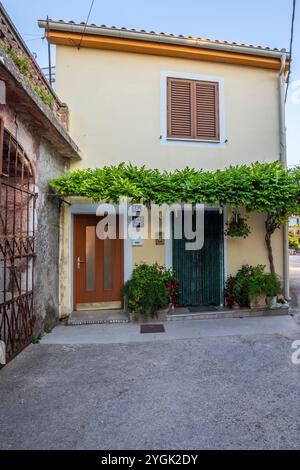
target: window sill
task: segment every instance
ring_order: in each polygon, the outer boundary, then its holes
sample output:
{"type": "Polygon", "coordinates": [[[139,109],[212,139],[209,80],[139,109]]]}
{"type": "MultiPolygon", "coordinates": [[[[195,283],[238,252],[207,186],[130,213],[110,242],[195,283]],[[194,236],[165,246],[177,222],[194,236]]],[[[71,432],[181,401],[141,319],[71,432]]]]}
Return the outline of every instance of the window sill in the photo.
{"type": "Polygon", "coordinates": [[[217,144],[221,144],[221,141],[219,140],[206,140],[192,139],[180,138],[170,137],[166,137],[161,139],[167,141],[173,142],[172,141],[176,142],[180,142],[197,143],[202,143],[217,144]]]}
{"type": "Polygon", "coordinates": [[[227,143],[223,138],[218,141],[212,141],[196,140],[190,139],[170,138],[163,135],[160,139],[160,145],[172,147],[176,147],[201,149],[202,148],[219,150],[225,148],[227,143]]]}

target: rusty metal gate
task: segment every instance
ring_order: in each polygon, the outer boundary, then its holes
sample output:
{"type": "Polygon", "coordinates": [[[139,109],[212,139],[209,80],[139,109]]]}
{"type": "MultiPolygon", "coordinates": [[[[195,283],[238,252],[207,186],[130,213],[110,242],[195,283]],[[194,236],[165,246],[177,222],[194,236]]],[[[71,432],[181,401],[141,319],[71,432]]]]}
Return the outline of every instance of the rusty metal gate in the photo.
{"type": "Polygon", "coordinates": [[[0,147],[0,344],[2,356],[2,365],[10,360],[29,344],[32,339],[35,320],[33,304],[34,281],[35,239],[35,205],[36,197],[33,172],[32,167],[23,149],[15,138],[4,128],[1,122],[0,147]]]}

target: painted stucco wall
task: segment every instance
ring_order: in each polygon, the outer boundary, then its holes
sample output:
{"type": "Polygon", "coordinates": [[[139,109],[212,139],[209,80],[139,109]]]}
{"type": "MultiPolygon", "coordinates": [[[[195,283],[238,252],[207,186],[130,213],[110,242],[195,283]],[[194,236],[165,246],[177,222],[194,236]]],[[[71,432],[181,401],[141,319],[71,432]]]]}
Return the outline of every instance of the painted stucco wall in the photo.
{"type": "MultiPolygon", "coordinates": [[[[271,162],[279,158],[278,72],[247,67],[127,53],[57,46],[57,92],[62,99],[67,102],[70,110],[70,133],[83,152],[83,160],[72,167],[96,167],[117,164],[124,161],[165,170],[172,170],[187,166],[209,170],[240,164],[249,164],[256,161],[271,162]],[[164,146],[161,137],[163,116],[162,77],[163,72],[191,74],[218,78],[224,82],[224,108],[225,144],[208,146],[201,144],[190,145],[174,143],[164,146]]],[[[269,265],[264,240],[264,215],[251,214],[249,221],[253,231],[247,239],[229,239],[226,244],[226,274],[235,274],[243,263],[269,265]]],[[[62,310],[65,314],[69,304],[71,278],[69,269],[70,257],[70,218],[66,208],[61,236],[63,251],[61,255],[62,266],[61,285],[62,310]]],[[[166,246],[156,246],[154,239],[143,242],[143,247],[132,247],[132,265],[142,262],[164,264],[166,259],[166,246]]],[[[275,264],[278,274],[282,276],[282,234],[279,230],[273,237],[275,264]]]]}
{"type": "Polygon", "coordinates": [[[278,77],[277,72],[247,67],[129,53],[57,46],[57,92],[62,99],[67,102],[70,109],[70,133],[81,149],[85,158],[76,165],[93,167],[125,161],[169,170],[189,166],[211,170],[233,164],[249,163],[257,161],[273,161],[279,158],[278,77]],[[161,72],[175,72],[190,73],[218,77],[224,80],[225,106],[225,136],[229,143],[210,147],[198,145],[193,147],[183,144],[162,145],[160,137],[161,133],[162,85],[161,72]]]}
{"type": "Polygon", "coordinates": [[[162,266],[165,265],[165,245],[157,246],[155,240],[148,239],[143,241],[143,246],[139,247],[133,247],[133,265],[137,265],[142,263],[151,264],[157,263],[162,266]]]}
{"type": "MultiPolygon", "coordinates": [[[[266,265],[267,272],[269,269],[269,264],[267,251],[265,243],[265,216],[262,214],[258,214],[247,214],[248,219],[248,223],[251,228],[251,234],[246,239],[240,238],[227,238],[227,263],[228,275],[235,275],[239,268],[244,264],[248,264],[255,265],[259,264],[266,265]]],[[[277,230],[272,237],[272,244],[275,257],[275,269],[278,275],[282,277],[283,275],[283,243],[282,239],[283,233],[281,230],[277,230]]]]}

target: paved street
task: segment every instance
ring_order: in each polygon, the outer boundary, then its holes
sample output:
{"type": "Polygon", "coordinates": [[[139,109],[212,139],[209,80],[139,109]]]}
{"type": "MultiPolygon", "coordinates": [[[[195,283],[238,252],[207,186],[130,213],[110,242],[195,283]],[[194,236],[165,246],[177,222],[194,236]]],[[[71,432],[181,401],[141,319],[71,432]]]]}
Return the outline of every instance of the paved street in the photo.
{"type": "Polygon", "coordinates": [[[42,344],[31,346],[0,372],[0,449],[7,449],[232,449],[300,449],[300,366],[293,365],[291,361],[293,339],[300,339],[300,328],[290,316],[264,319],[245,319],[178,322],[166,326],[167,333],[159,335],[140,335],[137,325],[134,332],[129,333],[130,325],[120,325],[83,327],[60,327],[45,338],[42,344]],[[113,339],[119,334],[120,343],[106,340],[110,330],[113,339]],[[91,344],[85,344],[84,335],[91,340],[91,344]],[[219,332],[213,336],[213,324],[219,332]],[[63,331],[67,332],[64,345],[63,331]]]}

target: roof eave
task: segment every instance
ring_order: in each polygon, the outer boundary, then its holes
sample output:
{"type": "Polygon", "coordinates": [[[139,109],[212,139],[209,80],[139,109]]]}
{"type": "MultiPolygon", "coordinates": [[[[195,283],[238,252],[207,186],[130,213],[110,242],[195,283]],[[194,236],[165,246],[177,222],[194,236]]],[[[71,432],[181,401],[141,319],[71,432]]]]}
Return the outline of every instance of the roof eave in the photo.
{"type": "Polygon", "coordinates": [[[0,79],[4,80],[8,87],[11,82],[15,90],[12,94],[16,95],[16,106],[20,105],[21,112],[25,115],[29,115],[30,116],[33,111],[36,118],[36,122],[43,128],[45,138],[50,141],[53,145],[57,147],[60,154],[65,157],[77,160],[81,160],[81,152],[66,130],[58,121],[54,115],[33,90],[28,82],[24,78],[15,65],[6,55],[4,51],[0,50],[0,79]],[[21,103],[17,98],[17,93],[22,93],[23,98],[21,103]]]}
{"type": "Polygon", "coordinates": [[[284,49],[280,51],[266,48],[218,42],[186,37],[181,37],[170,35],[158,34],[134,31],[123,29],[107,28],[90,25],[85,26],[77,24],[50,20],[39,20],[38,23],[39,27],[49,31],[56,31],[90,35],[111,37],[127,39],[131,39],[152,42],[163,43],[171,45],[182,45],[190,47],[197,48],[216,50],[227,52],[251,55],[256,56],[268,57],[272,59],[279,59],[285,54],[289,60],[289,55],[284,49]]]}

